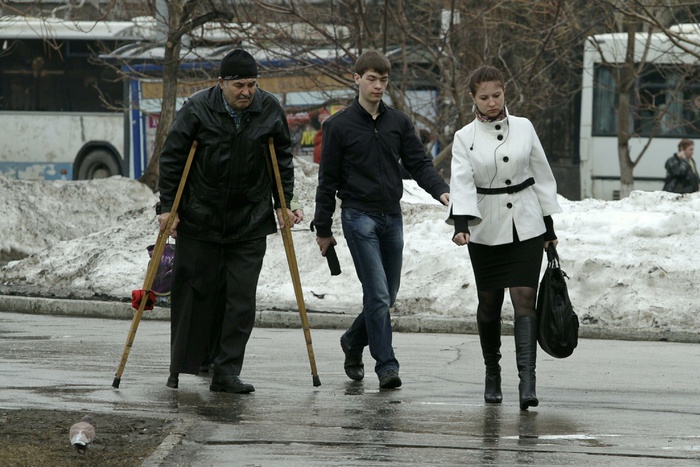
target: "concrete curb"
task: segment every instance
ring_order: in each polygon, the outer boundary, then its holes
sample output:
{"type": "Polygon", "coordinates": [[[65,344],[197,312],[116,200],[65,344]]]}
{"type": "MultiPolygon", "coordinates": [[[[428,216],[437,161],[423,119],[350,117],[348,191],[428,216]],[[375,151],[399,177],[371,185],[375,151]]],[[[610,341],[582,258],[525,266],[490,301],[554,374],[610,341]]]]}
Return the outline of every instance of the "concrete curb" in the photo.
{"type": "MultiPolygon", "coordinates": [[[[77,317],[133,320],[134,310],[128,302],[65,299],[0,295],[0,312],[10,312],[32,314],[60,315],[77,317]]],[[[580,338],[645,341],[660,341],[690,343],[700,343],[700,332],[672,331],[660,329],[641,330],[626,328],[617,328],[582,324],[579,330],[580,338]]],[[[477,334],[476,323],[471,320],[415,315],[417,316],[394,316],[391,321],[395,332],[432,333],[477,334]]],[[[256,326],[274,328],[300,328],[301,324],[297,310],[259,310],[256,314],[256,326]]],[[[343,313],[314,311],[307,313],[310,329],[346,329],[356,316],[343,313]]],[[[170,320],[170,308],[156,307],[142,315],[142,320],[170,320]]],[[[512,322],[504,320],[503,327],[503,334],[508,335],[512,334],[512,322]]]]}
{"type": "Polygon", "coordinates": [[[170,433],[152,453],[150,456],[141,463],[141,467],[158,467],[162,465],[167,457],[173,450],[177,446],[182,443],[183,438],[185,438],[193,423],[189,420],[180,420],[170,433]]]}

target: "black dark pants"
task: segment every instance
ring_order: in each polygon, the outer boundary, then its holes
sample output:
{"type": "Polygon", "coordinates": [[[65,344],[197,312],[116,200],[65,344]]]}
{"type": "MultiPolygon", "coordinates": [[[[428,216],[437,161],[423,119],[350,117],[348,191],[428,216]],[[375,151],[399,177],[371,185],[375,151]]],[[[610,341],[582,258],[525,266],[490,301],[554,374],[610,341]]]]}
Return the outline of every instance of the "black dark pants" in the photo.
{"type": "Polygon", "coordinates": [[[228,244],[201,241],[178,234],[176,246],[171,297],[171,373],[198,374],[202,363],[206,360],[210,351],[214,348],[213,338],[220,333],[219,350],[214,360],[214,374],[240,375],[246,345],[254,325],[256,304],[256,290],[266,248],[266,237],[228,244]]]}

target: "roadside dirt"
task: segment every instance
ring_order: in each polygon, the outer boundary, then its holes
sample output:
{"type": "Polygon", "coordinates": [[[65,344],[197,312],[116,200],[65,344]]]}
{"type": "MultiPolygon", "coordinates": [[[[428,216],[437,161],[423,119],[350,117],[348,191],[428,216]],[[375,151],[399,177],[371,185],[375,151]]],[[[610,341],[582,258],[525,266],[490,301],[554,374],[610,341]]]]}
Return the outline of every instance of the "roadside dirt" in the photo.
{"type": "Polygon", "coordinates": [[[79,454],[70,444],[68,434],[69,428],[86,413],[45,410],[14,410],[0,409],[0,465],[5,466],[57,467],[68,466],[138,466],[155,450],[169,433],[171,422],[166,420],[141,418],[111,414],[90,414],[96,428],[96,438],[84,455],[79,454]]]}

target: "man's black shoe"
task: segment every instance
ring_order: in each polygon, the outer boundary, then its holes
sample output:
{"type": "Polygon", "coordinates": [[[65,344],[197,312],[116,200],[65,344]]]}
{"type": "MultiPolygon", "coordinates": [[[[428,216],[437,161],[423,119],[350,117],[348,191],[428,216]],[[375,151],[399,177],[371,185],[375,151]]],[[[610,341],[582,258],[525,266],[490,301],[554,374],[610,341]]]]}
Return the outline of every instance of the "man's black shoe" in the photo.
{"type": "Polygon", "coordinates": [[[170,374],[166,383],[166,386],[170,388],[177,389],[179,384],[179,373],[170,373],[170,374]]]}
{"type": "Polygon", "coordinates": [[[379,376],[379,383],[381,389],[392,389],[400,387],[403,384],[396,370],[389,370],[379,376]]]}
{"type": "Polygon", "coordinates": [[[341,338],[340,343],[345,356],[344,369],[347,376],[351,379],[357,381],[362,381],[364,377],[364,366],[362,362],[362,355],[351,354],[348,348],[341,338]]]}
{"type": "Polygon", "coordinates": [[[245,394],[250,393],[255,391],[253,385],[245,383],[236,375],[217,375],[215,374],[210,385],[210,391],[232,393],[245,394]]]}

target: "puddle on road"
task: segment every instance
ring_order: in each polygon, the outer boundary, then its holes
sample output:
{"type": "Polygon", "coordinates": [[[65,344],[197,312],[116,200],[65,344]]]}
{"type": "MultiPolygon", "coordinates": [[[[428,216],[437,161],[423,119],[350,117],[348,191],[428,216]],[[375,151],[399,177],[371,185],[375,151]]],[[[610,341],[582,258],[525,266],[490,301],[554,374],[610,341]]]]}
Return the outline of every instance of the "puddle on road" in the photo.
{"type": "Polygon", "coordinates": [[[62,394],[69,395],[73,395],[75,394],[83,396],[87,396],[88,394],[96,392],[103,388],[99,388],[84,386],[77,386],[75,387],[39,387],[34,389],[34,392],[38,394],[46,394],[57,395],[62,394]]]}
{"type": "Polygon", "coordinates": [[[565,442],[569,441],[574,442],[583,446],[594,447],[607,447],[614,446],[613,444],[604,442],[600,437],[609,437],[620,436],[618,435],[602,435],[578,434],[545,435],[541,434],[523,434],[525,435],[513,436],[503,436],[502,439],[525,441],[526,440],[535,444],[539,444],[538,442],[542,442],[541,444],[553,444],[552,442],[560,441],[565,442]]]}
{"type": "Polygon", "coordinates": [[[50,336],[37,336],[15,335],[5,335],[6,333],[0,333],[0,340],[25,340],[29,341],[46,340],[50,340],[54,338],[50,336]]]}

